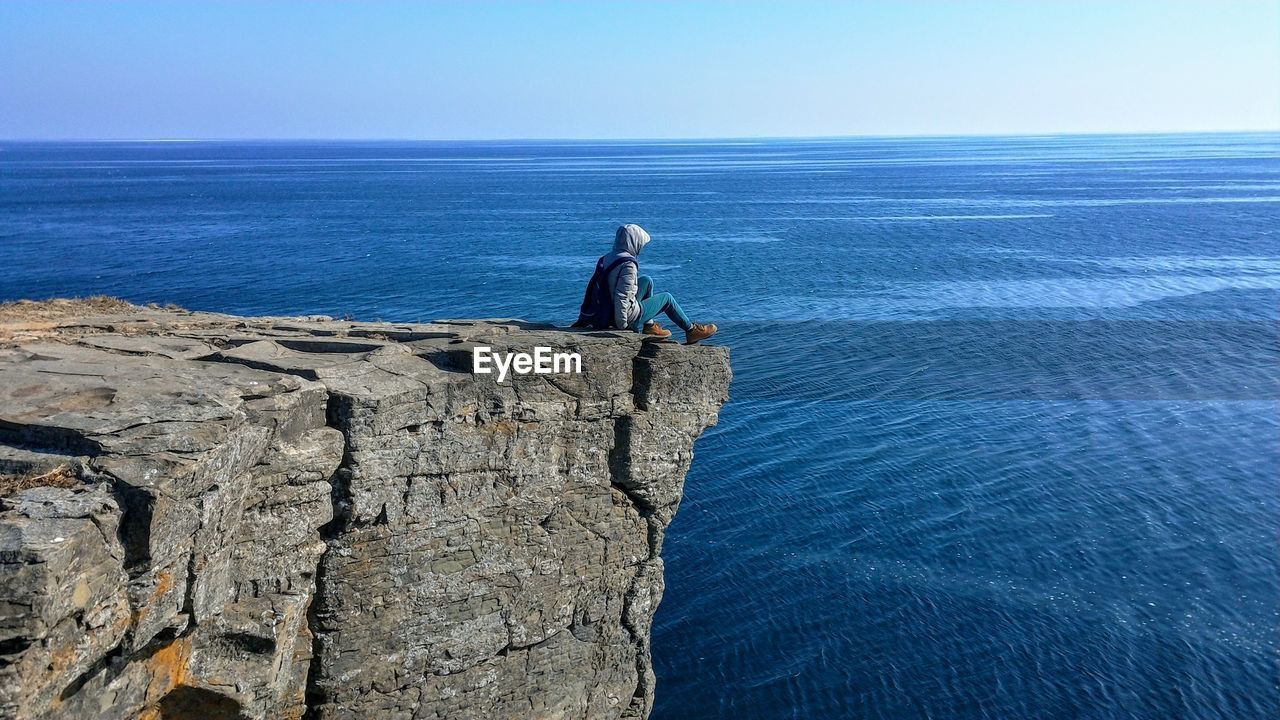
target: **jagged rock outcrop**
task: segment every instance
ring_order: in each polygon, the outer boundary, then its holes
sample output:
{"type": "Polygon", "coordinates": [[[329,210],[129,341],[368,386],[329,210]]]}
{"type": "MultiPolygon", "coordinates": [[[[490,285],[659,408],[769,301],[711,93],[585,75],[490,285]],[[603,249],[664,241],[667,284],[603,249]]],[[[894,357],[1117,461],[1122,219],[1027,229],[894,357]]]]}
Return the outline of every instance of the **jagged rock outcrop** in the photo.
{"type": "Polygon", "coordinates": [[[648,630],[662,591],[661,539],[678,505],[694,442],[727,397],[729,362],[724,348],[645,342],[631,334],[562,331],[509,321],[415,324],[357,323],[318,318],[253,318],[136,308],[105,316],[67,318],[30,326],[0,342],[0,474],[18,475],[62,465],[75,480],[67,487],[34,487],[0,500],[0,718],[643,718],[653,703],[648,630]],[[582,354],[582,374],[496,376],[471,374],[471,348],[479,343],[503,352],[545,346],[582,354]]]}

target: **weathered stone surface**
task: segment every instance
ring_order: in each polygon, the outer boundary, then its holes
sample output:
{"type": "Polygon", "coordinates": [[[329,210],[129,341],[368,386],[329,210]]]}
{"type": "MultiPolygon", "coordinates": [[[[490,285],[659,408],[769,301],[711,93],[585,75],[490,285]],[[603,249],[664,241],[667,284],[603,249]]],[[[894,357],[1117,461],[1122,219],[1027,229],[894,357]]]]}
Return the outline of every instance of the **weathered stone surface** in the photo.
{"type": "Polygon", "coordinates": [[[662,591],[662,537],[679,504],[695,438],[715,420],[731,375],[725,349],[647,342],[632,334],[563,331],[514,321],[455,321],[410,325],[337,321],[327,318],[251,318],[139,308],[110,316],[73,318],[0,347],[0,472],[19,473],[61,464],[74,470],[84,487],[30,489],[0,501],[0,716],[24,718],[231,717],[276,718],[643,718],[655,693],[648,633],[662,591]],[[471,375],[471,350],[479,344],[504,352],[543,346],[581,354],[584,373],[576,375],[471,375]]]}

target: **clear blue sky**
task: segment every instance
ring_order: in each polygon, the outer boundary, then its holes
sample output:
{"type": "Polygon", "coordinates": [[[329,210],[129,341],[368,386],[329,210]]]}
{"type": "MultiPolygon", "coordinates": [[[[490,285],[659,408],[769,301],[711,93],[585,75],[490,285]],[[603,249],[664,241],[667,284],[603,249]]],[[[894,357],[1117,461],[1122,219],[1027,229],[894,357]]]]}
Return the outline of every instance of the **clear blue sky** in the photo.
{"type": "Polygon", "coordinates": [[[1033,133],[1280,129],[1280,0],[850,2],[846,3],[592,2],[45,2],[0,2],[0,138],[615,138],[1033,133]]]}

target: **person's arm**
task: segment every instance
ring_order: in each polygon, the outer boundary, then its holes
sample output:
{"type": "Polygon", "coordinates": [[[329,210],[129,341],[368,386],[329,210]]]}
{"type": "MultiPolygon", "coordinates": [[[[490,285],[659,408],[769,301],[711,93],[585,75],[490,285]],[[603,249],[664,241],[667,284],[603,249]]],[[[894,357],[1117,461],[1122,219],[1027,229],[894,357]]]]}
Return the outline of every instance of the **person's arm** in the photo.
{"type": "Polygon", "coordinates": [[[626,329],[629,325],[634,314],[633,309],[636,305],[637,283],[637,268],[634,262],[625,262],[618,269],[618,275],[614,290],[614,326],[619,329],[626,329]]]}

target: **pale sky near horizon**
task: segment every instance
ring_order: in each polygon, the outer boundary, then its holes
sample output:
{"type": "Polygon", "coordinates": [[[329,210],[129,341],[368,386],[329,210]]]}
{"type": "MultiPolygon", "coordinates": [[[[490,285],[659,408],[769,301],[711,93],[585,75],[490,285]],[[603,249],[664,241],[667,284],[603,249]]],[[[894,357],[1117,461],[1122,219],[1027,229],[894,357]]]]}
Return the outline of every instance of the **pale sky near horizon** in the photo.
{"type": "Polygon", "coordinates": [[[1280,130],[1280,0],[882,1],[853,2],[417,2],[0,2],[0,139],[302,138],[486,139],[513,138],[658,138],[1280,130]]]}

